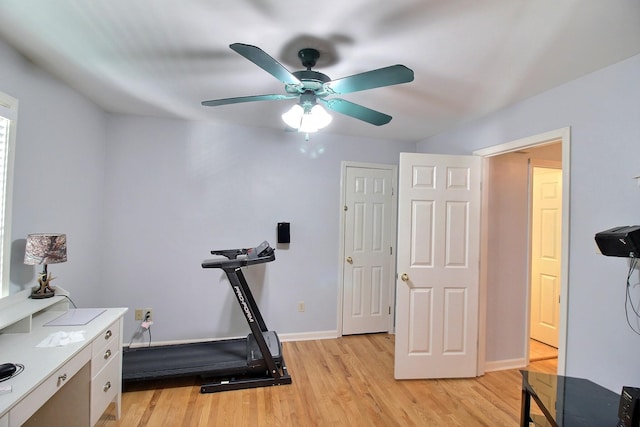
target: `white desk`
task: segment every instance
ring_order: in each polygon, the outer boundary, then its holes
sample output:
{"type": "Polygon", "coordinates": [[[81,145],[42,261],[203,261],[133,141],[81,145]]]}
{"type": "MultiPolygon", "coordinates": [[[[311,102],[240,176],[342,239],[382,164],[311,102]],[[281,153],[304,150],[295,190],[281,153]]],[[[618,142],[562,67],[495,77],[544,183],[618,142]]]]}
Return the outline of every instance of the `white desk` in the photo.
{"type": "Polygon", "coordinates": [[[94,426],[110,402],[115,402],[118,418],[120,414],[122,365],[122,318],[127,308],[110,308],[84,326],[45,326],[46,323],[56,318],[69,309],[67,299],[59,296],[41,300],[28,299],[28,291],[0,300],[0,363],[19,363],[25,366],[24,372],[7,381],[0,382],[0,386],[12,385],[12,392],[0,395],[0,427],[35,426],[94,426]],[[84,341],[59,347],[38,348],[37,345],[50,335],[59,332],[84,331],[84,341]]]}

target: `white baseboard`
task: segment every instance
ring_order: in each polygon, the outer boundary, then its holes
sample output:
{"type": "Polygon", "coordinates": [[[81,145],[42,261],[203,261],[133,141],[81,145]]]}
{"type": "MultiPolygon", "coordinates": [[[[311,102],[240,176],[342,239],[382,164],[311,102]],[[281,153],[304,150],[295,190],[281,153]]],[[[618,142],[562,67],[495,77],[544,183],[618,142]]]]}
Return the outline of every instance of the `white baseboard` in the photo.
{"type": "MultiPolygon", "coordinates": [[[[294,341],[302,341],[328,339],[334,339],[338,338],[338,333],[335,329],[334,331],[319,331],[313,332],[293,333],[277,334],[281,342],[294,341]]],[[[244,337],[227,337],[225,338],[206,338],[186,340],[158,341],[153,341],[150,346],[152,347],[159,346],[171,345],[188,344],[201,342],[216,341],[231,339],[246,338],[244,337]]],[[[148,343],[138,341],[130,345],[130,348],[149,347],[148,343]]],[[[124,348],[128,346],[128,343],[123,343],[124,348]]]]}
{"type": "Polygon", "coordinates": [[[298,333],[292,333],[278,334],[279,339],[283,342],[292,341],[303,341],[314,340],[331,339],[335,339],[339,337],[337,330],[331,331],[321,331],[298,333]]]}
{"type": "MultiPolygon", "coordinates": [[[[205,338],[195,339],[181,340],[159,341],[152,341],[150,345],[148,342],[138,341],[130,344],[130,348],[149,347],[164,346],[185,344],[202,343],[200,342],[218,341],[232,339],[236,339],[247,338],[246,337],[237,336],[239,337],[213,338],[205,338]]],[[[128,346],[128,343],[123,343],[124,348],[128,346]]]]}
{"type": "Polygon", "coordinates": [[[514,359],[495,361],[485,361],[485,372],[497,371],[504,370],[523,368],[527,366],[526,359],[522,358],[514,359]]]}

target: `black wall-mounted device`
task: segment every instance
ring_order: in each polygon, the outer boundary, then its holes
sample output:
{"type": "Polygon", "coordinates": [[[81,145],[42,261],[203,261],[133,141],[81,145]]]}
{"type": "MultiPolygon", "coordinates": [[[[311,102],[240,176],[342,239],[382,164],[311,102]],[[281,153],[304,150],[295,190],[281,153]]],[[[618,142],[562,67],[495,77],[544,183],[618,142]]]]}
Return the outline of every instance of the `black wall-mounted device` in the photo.
{"type": "Polygon", "coordinates": [[[640,427],[640,388],[624,386],[622,390],[618,412],[619,420],[618,426],[631,427],[640,427]]]}
{"type": "Polygon", "coordinates": [[[632,257],[630,258],[640,257],[640,226],[636,225],[632,226],[623,226],[615,227],[595,234],[595,239],[598,247],[603,255],[622,257],[632,257]]]}
{"type": "Polygon", "coordinates": [[[281,244],[286,243],[286,244],[290,243],[290,223],[288,222],[280,222],[278,223],[277,224],[277,243],[281,244]]]}

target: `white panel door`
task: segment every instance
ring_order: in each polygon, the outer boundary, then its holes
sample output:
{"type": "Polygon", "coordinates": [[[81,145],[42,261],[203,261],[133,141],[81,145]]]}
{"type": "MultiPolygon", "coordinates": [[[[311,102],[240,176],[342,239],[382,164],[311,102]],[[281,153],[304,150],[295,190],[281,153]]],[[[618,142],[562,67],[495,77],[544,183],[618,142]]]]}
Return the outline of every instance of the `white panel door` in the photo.
{"type": "Polygon", "coordinates": [[[393,237],[392,204],[393,196],[392,189],[393,175],[391,169],[379,169],[348,166],[346,170],[346,176],[344,250],[345,254],[343,280],[343,335],[390,331],[390,293],[393,283],[393,265],[394,257],[392,253],[393,237]]]}
{"type": "Polygon", "coordinates": [[[477,376],[479,251],[481,184],[481,158],[474,156],[459,156],[401,153],[398,192],[397,304],[396,309],[395,373],[396,379],[471,377],[477,376]]]}
{"type": "Polygon", "coordinates": [[[561,257],[562,193],[562,170],[556,168],[538,167],[534,166],[532,170],[532,201],[531,246],[531,338],[557,348],[558,342],[560,309],[561,257]]]}

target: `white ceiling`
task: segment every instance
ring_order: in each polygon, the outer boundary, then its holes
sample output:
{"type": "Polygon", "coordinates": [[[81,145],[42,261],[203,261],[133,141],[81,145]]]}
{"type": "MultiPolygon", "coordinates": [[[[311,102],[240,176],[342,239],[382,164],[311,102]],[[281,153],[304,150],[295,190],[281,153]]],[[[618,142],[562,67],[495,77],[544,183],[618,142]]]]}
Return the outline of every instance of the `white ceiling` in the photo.
{"type": "Polygon", "coordinates": [[[485,114],[640,53],[640,0],[327,0],[321,1],[237,0],[0,0],[0,35],[33,62],[48,70],[111,112],[229,122],[285,129],[280,116],[294,101],[266,101],[215,107],[201,107],[202,100],[285,92],[281,82],[227,47],[234,42],[256,45],[293,71],[302,69],[295,56],[299,47],[315,47],[322,51],[335,50],[336,63],[314,68],[334,79],[394,64],[404,64],[416,73],[412,83],[349,94],[342,98],[394,116],[389,124],[378,127],[336,113],[327,132],[368,137],[418,141],[465,121],[485,114]]]}

